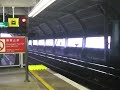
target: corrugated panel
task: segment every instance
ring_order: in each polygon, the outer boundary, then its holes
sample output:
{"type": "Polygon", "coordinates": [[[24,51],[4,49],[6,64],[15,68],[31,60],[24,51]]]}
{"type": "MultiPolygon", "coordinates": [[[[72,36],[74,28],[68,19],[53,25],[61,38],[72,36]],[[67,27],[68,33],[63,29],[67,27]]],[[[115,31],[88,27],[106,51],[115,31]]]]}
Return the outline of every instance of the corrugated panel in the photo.
{"type": "Polygon", "coordinates": [[[57,20],[51,20],[53,21],[49,22],[49,26],[50,24],[51,26],[57,35],[58,32],[59,33],[63,32],[64,34],[64,29],[57,20]]]}
{"type": "Polygon", "coordinates": [[[49,27],[44,23],[39,25],[41,26],[41,28],[48,34],[53,34],[49,27]]]}
{"type": "Polygon", "coordinates": [[[78,31],[82,30],[82,29],[81,25],[78,21],[73,15],[69,14],[70,15],[67,15],[63,17],[60,18],[63,23],[65,24],[66,28],[70,31],[76,31],[80,30],[78,31]]]}
{"type": "Polygon", "coordinates": [[[101,25],[104,25],[104,16],[102,15],[94,17],[91,18],[83,19],[82,20],[85,24],[87,27],[88,28],[101,25]]]}
{"type": "Polygon", "coordinates": [[[79,9],[76,13],[80,19],[84,19],[98,15],[102,14],[101,13],[99,10],[97,5],[96,4],[91,6],[84,8],[86,9],[80,10],[79,9]]]}

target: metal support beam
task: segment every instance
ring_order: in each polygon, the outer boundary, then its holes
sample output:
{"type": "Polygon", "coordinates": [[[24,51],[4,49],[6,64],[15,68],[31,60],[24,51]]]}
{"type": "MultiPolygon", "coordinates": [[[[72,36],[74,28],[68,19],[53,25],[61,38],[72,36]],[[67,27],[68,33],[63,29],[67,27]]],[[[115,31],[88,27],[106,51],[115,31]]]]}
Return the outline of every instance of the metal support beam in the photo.
{"type": "Polygon", "coordinates": [[[108,51],[108,21],[105,15],[104,18],[105,16],[104,21],[104,59],[107,63],[109,58],[108,51]]]}
{"type": "Polygon", "coordinates": [[[112,27],[113,25],[112,32],[111,44],[111,48],[110,59],[110,64],[116,65],[114,66],[117,67],[118,66],[119,68],[120,64],[120,21],[119,20],[115,20],[113,21],[112,22],[112,27]]]}
{"type": "Polygon", "coordinates": [[[68,37],[69,33],[68,34],[68,29],[66,27],[60,19],[56,19],[59,23],[64,29],[66,37],[68,37]]]}
{"type": "Polygon", "coordinates": [[[44,39],[44,52],[46,52],[46,39],[44,39]]]}
{"type": "Polygon", "coordinates": [[[32,38],[37,39],[37,37],[38,33],[36,33],[37,29],[36,31],[36,27],[33,28],[35,34],[36,35],[32,38]]]}
{"type": "Polygon", "coordinates": [[[82,28],[83,34],[82,49],[81,54],[81,59],[84,55],[84,52],[86,44],[86,33],[87,27],[80,19],[75,13],[71,13],[76,19],[78,21],[82,28]]]}
{"type": "Polygon", "coordinates": [[[82,44],[82,48],[83,50],[86,46],[86,38],[87,37],[83,36],[82,44]]]}
{"type": "Polygon", "coordinates": [[[68,38],[66,36],[65,41],[65,49],[68,45],[68,38]]]}
{"type": "Polygon", "coordinates": [[[14,9],[16,7],[12,6],[13,17],[14,19],[14,12],[15,14],[14,9]]]}
{"type": "Polygon", "coordinates": [[[40,25],[38,26],[44,35],[45,40],[46,38],[46,34],[44,30],[42,29],[40,25]]]}
{"type": "Polygon", "coordinates": [[[29,18],[27,16],[27,24],[26,28],[27,26],[26,37],[26,47],[25,60],[26,61],[25,64],[26,64],[25,69],[26,70],[25,73],[26,79],[25,77],[25,82],[29,82],[29,80],[30,82],[29,77],[28,64],[28,37],[29,25],[29,18]]]}
{"type": "Polygon", "coordinates": [[[61,8],[60,9],[60,10],[65,8],[73,4],[74,3],[78,2],[78,0],[74,0],[73,2],[69,3],[69,4],[64,6],[61,8]]]}
{"type": "Polygon", "coordinates": [[[84,36],[85,36],[85,35],[87,28],[86,26],[75,13],[71,13],[76,19],[78,21],[82,28],[84,36]]]}
{"type": "Polygon", "coordinates": [[[3,22],[5,22],[5,7],[3,5],[3,22]]]}
{"type": "Polygon", "coordinates": [[[77,11],[72,12],[70,11],[66,11],[62,10],[58,11],[54,10],[51,10],[45,11],[49,13],[50,12],[60,13],[67,14],[72,13],[76,13],[89,9],[94,7],[98,5],[99,4],[93,4],[95,5],[91,5],[85,8],[81,9],[78,8],[77,11]]]}
{"type": "Polygon", "coordinates": [[[91,5],[83,9],[79,9],[76,11],[75,12],[75,13],[83,11],[94,7],[98,5],[99,4],[93,4],[95,5],[91,5]]]}
{"type": "Polygon", "coordinates": [[[32,47],[33,45],[33,38],[32,40],[32,47]]]}
{"type": "Polygon", "coordinates": [[[100,11],[101,9],[102,14],[103,14],[109,19],[115,19],[119,18],[120,20],[119,15],[120,15],[119,12],[118,12],[112,7],[113,6],[109,4],[107,0],[102,0],[104,1],[99,1],[99,4],[98,4],[100,11]]]}
{"type": "Polygon", "coordinates": [[[37,39],[37,46],[39,46],[39,39],[37,39]]]}
{"type": "Polygon", "coordinates": [[[23,63],[24,65],[23,61],[24,61],[23,53],[20,53],[19,55],[20,67],[23,68],[23,63]]]}
{"type": "Polygon", "coordinates": [[[36,28],[36,29],[38,33],[39,32],[38,34],[37,32],[37,36],[39,39],[40,32],[40,29],[37,25],[36,28]]]}
{"type": "Polygon", "coordinates": [[[52,27],[50,26],[48,22],[45,22],[45,23],[49,28],[52,32],[53,34],[54,39],[56,36],[56,34],[52,27]]]}

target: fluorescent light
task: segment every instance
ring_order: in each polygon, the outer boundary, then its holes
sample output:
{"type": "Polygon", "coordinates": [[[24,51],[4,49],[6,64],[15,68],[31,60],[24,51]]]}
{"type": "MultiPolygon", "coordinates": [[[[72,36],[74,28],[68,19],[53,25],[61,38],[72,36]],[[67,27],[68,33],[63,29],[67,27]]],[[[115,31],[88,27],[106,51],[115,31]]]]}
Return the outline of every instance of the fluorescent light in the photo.
{"type": "Polygon", "coordinates": [[[36,5],[30,12],[28,16],[29,17],[34,17],[46,8],[55,1],[57,0],[40,0],[36,5]]]}

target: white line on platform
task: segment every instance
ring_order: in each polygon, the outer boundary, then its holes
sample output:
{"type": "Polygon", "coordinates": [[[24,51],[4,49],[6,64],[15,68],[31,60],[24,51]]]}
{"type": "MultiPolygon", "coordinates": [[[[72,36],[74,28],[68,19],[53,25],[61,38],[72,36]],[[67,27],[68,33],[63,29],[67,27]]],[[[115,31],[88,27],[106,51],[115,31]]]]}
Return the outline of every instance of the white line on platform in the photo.
{"type": "Polygon", "coordinates": [[[75,82],[64,76],[58,73],[56,73],[53,71],[49,69],[48,70],[49,72],[61,79],[73,86],[79,90],[91,90],[75,82]]]}

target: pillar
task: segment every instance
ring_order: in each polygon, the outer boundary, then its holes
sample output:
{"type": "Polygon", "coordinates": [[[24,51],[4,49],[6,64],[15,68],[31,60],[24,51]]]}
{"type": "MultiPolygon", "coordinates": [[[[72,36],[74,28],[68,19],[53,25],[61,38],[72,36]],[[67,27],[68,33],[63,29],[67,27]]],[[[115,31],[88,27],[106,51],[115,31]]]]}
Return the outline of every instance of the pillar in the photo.
{"type": "Polygon", "coordinates": [[[113,25],[112,29],[112,33],[111,42],[110,55],[110,62],[112,65],[119,66],[120,68],[119,64],[120,66],[120,21],[119,20],[116,20],[112,21],[112,27],[113,25]]]}

